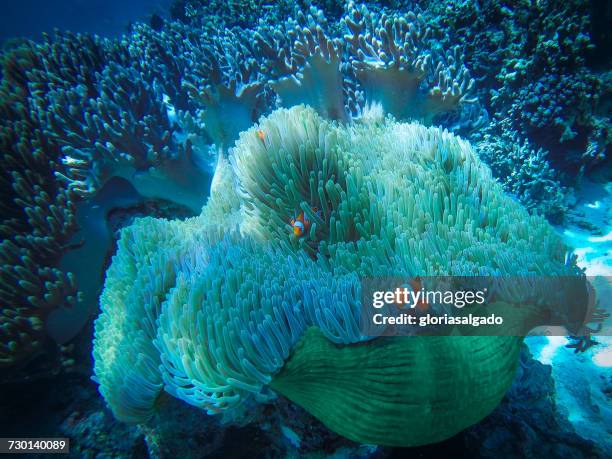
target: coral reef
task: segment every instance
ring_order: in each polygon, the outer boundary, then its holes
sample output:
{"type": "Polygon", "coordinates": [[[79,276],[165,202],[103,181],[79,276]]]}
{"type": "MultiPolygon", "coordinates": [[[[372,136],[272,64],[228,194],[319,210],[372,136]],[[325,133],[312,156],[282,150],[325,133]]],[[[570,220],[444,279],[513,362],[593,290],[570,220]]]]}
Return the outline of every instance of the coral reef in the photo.
{"type": "MultiPolygon", "coordinates": [[[[599,165],[609,164],[610,130],[609,77],[589,64],[595,54],[608,52],[603,48],[596,50],[591,34],[592,20],[590,2],[582,0],[562,1],[519,1],[512,4],[496,0],[486,0],[482,2],[463,1],[454,2],[452,7],[444,3],[430,2],[422,5],[429,22],[440,38],[443,48],[459,44],[464,51],[466,63],[478,83],[476,93],[479,100],[489,113],[491,125],[487,132],[499,138],[493,142],[511,149],[514,144],[531,144],[531,154],[525,149],[524,154],[543,165],[542,188],[553,182],[560,182],[567,187],[578,186],[583,175],[599,165]],[[542,151],[548,152],[544,161],[542,151]]],[[[545,192],[537,198],[537,207],[545,214],[558,220],[563,213],[558,195],[545,192]]],[[[529,188],[534,178],[530,174],[514,176],[506,171],[499,176],[504,183],[514,182],[514,187],[529,188]]],[[[466,134],[475,143],[482,140],[479,132],[466,134]]],[[[526,204],[533,207],[532,196],[527,196],[526,204]]],[[[497,153],[496,163],[506,161],[497,153]]]]}
{"type": "MultiPolygon", "coordinates": [[[[360,334],[360,276],[469,275],[523,275],[531,290],[547,295],[529,275],[574,276],[581,282],[586,281],[563,245],[543,218],[530,215],[518,202],[505,194],[467,142],[439,129],[387,120],[343,125],[324,120],[313,108],[298,106],[291,109],[279,109],[242,134],[227,161],[219,161],[209,200],[201,216],[182,221],[142,219],[122,231],[118,250],[107,274],[94,341],[95,378],[111,410],[121,420],[141,424],[155,415],[157,400],[164,391],[210,413],[228,415],[274,399],[277,391],[297,403],[341,435],[360,442],[389,445],[417,445],[443,440],[483,418],[496,407],[512,381],[522,338],[471,336],[377,338],[360,334]],[[288,221],[301,209],[313,222],[307,234],[292,237],[288,221]],[[402,390],[388,392],[376,384],[395,385],[402,390]],[[366,380],[371,387],[366,398],[359,396],[366,380]],[[397,358],[403,363],[389,366],[397,358]]],[[[502,309],[518,301],[522,288],[502,288],[492,302],[502,309]]],[[[539,317],[536,305],[518,310],[519,314],[539,317]]]]}
{"type": "Polygon", "coordinates": [[[190,139],[181,140],[177,124],[170,120],[167,107],[155,80],[147,80],[139,63],[126,64],[130,58],[125,50],[113,49],[114,54],[125,53],[125,56],[114,56],[120,63],[110,59],[88,88],[78,85],[68,89],[52,91],[48,96],[49,113],[45,113],[48,132],[61,148],[66,172],[59,175],[67,180],[71,189],[81,196],[88,197],[98,192],[114,177],[125,178],[143,197],[164,199],[182,204],[197,212],[201,207],[207,192],[206,172],[198,170],[197,163],[192,160],[192,151],[190,139]]]}
{"type": "Polygon", "coordinates": [[[414,14],[392,15],[373,13],[364,5],[357,6],[350,2],[339,27],[345,35],[337,37],[334,28],[328,23],[322,10],[311,8],[309,15],[299,12],[295,20],[289,20],[281,27],[261,27],[255,35],[257,51],[269,58],[262,71],[269,78],[272,89],[279,95],[282,106],[289,107],[302,103],[316,108],[319,113],[329,118],[346,121],[359,116],[361,111],[373,104],[381,104],[386,112],[400,119],[416,118],[428,123],[438,114],[456,110],[460,103],[472,103],[471,95],[475,85],[463,63],[458,49],[449,48],[447,53],[436,52],[430,39],[430,32],[420,16],[414,14]]]}
{"type": "Polygon", "coordinates": [[[476,102],[470,96],[476,84],[462,64],[463,59],[458,48],[449,48],[446,53],[439,54],[431,42],[431,29],[426,25],[422,16],[411,13],[403,15],[371,15],[365,6],[358,9],[351,3],[348,8],[349,16],[343,20],[350,34],[345,35],[354,73],[363,90],[366,103],[381,103],[386,111],[399,119],[417,118],[431,121],[437,114],[453,110],[461,101],[476,102]],[[427,79],[433,82],[427,92],[423,94],[419,93],[421,82],[427,79]]]}
{"type": "MultiPolygon", "coordinates": [[[[89,342],[73,340],[96,311],[103,280],[102,313],[95,324],[95,371],[99,389],[116,418],[139,426],[120,425],[99,404],[73,410],[57,432],[79,440],[73,455],[160,456],[196,448],[212,454],[234,442],[234,435],[256,435],[278,455],[347,451],[357,457],[383,449],[358,447],[348,440],[394,445],[414,445],[440,441],[484,418],[500,402],[512,380],[521,340],[513,337],[440,337],[389,340],[360,334],[359,276],[444,274],[461,275],[537,274],[578,275],[575,263],[542,217],[561,223],[584,176],[609,178],[611,79],[605,16],[594,13],[601,3],[582,0],[416,2],[399,0],[359,4],[329,0],[290,2],[176,0],[170,21],[155,15],[116,40],[58,32],[37,42],[18,40],[2,44],[0,96],[0,304],[0,382],[8,385],[75,371],[75,358],[89,362],[89,342]],[[423,126],[439,125],[465,137],[474,147],[448,133],[423,126]],[[297,235],[289,225],[299,218],[309,221],[297,235]],[[178,424],[183,419],[200,426],[197,432],[178,424]],[[401,395],[388,390],[388,384],[402,386],[401,395]],[[365,384],[374,396],[362,396],[365,384]],[[386,364],[396,358],[400,369],[386,364]]],[[[606,455],[571,432],[551,400],[552,389],[547,373],[522,356],[513,387],[489,420],[464,434],[469,447],[485,456],[498,454],[606,455]],[[508,422],[520,432],[521,439],[506,443],[508,422]]],[[[600,341],[589,335],[571,337],[579,360],[600,341]]],[[[520,316],[538,315],[527,307],[520,316]]]]}
{"type": "Polygon", "coordinates": [[[349,3],[340,24],[329,23],[324,11],[313,7],[304,11],[296,9],[293,16],[273,23],[263,21],[255,25],[219,31],[219,26],[206,21],[198,21],[194,24],[170,23],[160,32],[144,25],[134,26],[129,46],[132,53],[160,83],[173,106],[179,112],[197,120],[214,146],[223,151],[232,146],[239,133],[246,129],[264,113],[278,106],[290,107],[302,103],[314,107],[325,117],[346,121],[356,116],[373,103],[382,104],[385,111],[400,119],[417,118],[429,123],[439,114],[447,114],[473,102],[474,82],[463,62],[463,56],[458,48],[452,47],[443,52],[436,48],[429,29],[421,17],[412,13],[401,15],[388,15],[369,11],[366,6],[349,3]]]}

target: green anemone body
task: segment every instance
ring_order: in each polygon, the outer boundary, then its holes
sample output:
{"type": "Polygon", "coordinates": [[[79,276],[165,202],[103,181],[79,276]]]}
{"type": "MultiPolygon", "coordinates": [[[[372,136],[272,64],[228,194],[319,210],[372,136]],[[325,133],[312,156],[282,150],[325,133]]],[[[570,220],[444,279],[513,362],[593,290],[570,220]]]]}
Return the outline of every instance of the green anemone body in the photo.
{"type": "Polygon", "coordinates": [[[330,429],[352,440],[363,443],[396,446],[416,446],[441,441],[484,418],[498,405],[512,382],[522,339],[515,337],[472,337],[458,336],[388,337],[361,344],[339,345],[329,342],[316,328],[308,330],[281,371],[273,379],[271,387],[303,407],[318,418],[330,429]]]}

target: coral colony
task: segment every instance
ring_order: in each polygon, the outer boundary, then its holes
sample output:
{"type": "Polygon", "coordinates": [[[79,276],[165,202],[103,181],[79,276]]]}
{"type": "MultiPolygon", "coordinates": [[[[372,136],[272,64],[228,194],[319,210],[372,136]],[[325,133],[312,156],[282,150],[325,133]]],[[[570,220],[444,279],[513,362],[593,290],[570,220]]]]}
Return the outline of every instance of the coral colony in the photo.
{"type": "MultiPolygon", "coordinates": [[[[517,10],[559,40],[537,41],[532,60],[515,58],[530,46],[523,40],[472,32],[467,23],[483,21],[472,1],[461,9],[436,12],[455,28],[452,37],[419,9],[397,11],[350,3],[333,19],[317,8],[297,9],[273,24],[248,20],[226,27],[197,17],[192,6],[184,21],[162,22],[154,28],[138,23],[120,41],[59,32],[39,43],[21,41],[3,52],[0,121],[2,215],[0,257],[0,363],[10,380],[18,380],[26,369],[53,370],[63,361],[61,344],[68,342],[95,316],[94,381],[117,419],[140,424],[153,416],[163,392],[214,415],[246,409],[282,393],[342,436],[362,443],[413,447],[446,439],[487,416],[505,396],[517,367],[522,338],[513,336],[402,337],[373,339],[359,332],[359,278],[366,276],[571,276],[587,281],[545,217],[562,220],[571,183],[558,170],[563,161],[546,153],[557,144],[586,138],[584,155],[566,157],[578,176],[605,159],[610,121],[589,110],[598,82],[583,68],[576,80],[566,77],[563,56],[583,66],[581,54],[590,44],[579,21],[568,30],[562,16],[546,15],[548,2],[518,2],[517,10]],[[143,206],[152,201],[183,210],[188,219],[138,218],[116,231],[109,219],[114,209],[143,206]],[[520,81],[546,59],[561,78],[541,74],[529,84],[520,81]],[[560,131],[537,145],[526,136],[552,125],[560,131]],[[512,42],[506,57],[489,50],[512,42]],[[482,76],[497,74],[497,90],[482,76]],[[510,123],[503,110],[515,112],[510,123]],[[88,270],[77,269],[87,259],[88,270]]],[[[485,13],[505,20],[512,15],[495,1],[485,13]]],[[[521,320],[539,320],[537,304],[520,310],[521,320]]],[[[512,303],[519,288],[507,288],[499,303],[512,303]]]]}

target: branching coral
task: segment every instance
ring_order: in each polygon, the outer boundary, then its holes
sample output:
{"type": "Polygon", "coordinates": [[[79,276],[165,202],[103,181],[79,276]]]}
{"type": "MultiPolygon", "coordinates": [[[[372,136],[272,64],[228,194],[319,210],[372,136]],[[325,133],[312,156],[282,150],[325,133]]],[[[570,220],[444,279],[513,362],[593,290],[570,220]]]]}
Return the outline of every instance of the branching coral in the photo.
{"type": "MultiPolygon", "coordinates": [[[[519,337],[472,337],[468,336],[384,338],[364,336],[360,327],[360,276],[468,275],[523,275],[527,284],[500,289],[493,303],[501,309],[519,300],[527,285],[538,290],[537,275],[574,276],[580,284],[586,282],[551,227],[540,216],[532,216],[504,192],[467,142],[439,129],[391,121],[342,125],[324,120],[310,107],[277,110],[243,133],[230,153],[230,162],[220,161],[210,199],[201,216],[183,222],[145,219],[123,230],[118,251],[107,274],[94,341],[95,377],[109,406],[118,418],[130,422],[143,422],[153,414],[157,397],[163,390],[211,413],[225,412],[273,397],[275,390],[300,404],[337,432],[355,441],[391,445],[415,445],[443,440],[487,415],[499,402],[512,381],[521,341],[519,337]],[[314,221],[309,232],[301,237],[291,236],[289,218],[301,210],[314,221]]],[[[539,320],[536,304],[518,311],[539,320]]]]}
{"type": "MultiPolygon", "coordinates": [[[[510,131],[516,131],[521,139],[527,138],[535,146],[534,153],[541,147],[551,152],[549,160],[560,177],[566,171],[565,183],[572,186],[586,172],[604,161],[610,144],[609,108],[605,105],[606,81],[588,65],[588,58],[593,52],[594,44],[590,36],[589,2],[582,0],[561,1],[553,0],[515,2],[511,5],[497,0],[487,0],[483,2],[462,1],[454,3],[452,7],[440,2],[428,2],[423,5],[424,13],[437,32],[444,47],[460,44],[465,52],[465,61],[478,83],[478,97],[490,113],[493,126],[503,138],[507,122],[511,122],[510,131]]],[[[550,205],[543,196],[542,202],[545,207],[550,205]]],[[[599,53],[606,54],[606,49],[600,49],[599,53]]]]}
{"type": "Polygon", "coordinates": [[[565,189],[561,184],[559,178],[547,159],[547,152],[541,149],[535,150],[526,140],[522,141],[516,132],[504,131],[503,135],[493,135],[485,131],[480,142],[476,144],[480,157],[490,165],[493,173],[503,185],[506,191],[513,194],[529,209],[542,215],[555,222],[561,221],[566,210],[565,197],[565,189]]]}

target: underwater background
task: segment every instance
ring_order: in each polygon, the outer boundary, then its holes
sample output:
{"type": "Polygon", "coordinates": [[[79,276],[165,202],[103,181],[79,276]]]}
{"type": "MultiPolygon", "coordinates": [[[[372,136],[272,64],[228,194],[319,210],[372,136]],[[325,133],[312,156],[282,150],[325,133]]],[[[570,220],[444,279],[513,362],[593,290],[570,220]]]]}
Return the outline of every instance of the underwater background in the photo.
{"type": "MultiPolygon", "coordinates": [[[[199,265],[202,252],[221,278],[242,279],[263,297],[278,295],[275,282],[291,284],[327,279],[311,261],[345,239],[371,241],[376,226],[352,204],[342,207],[343,193],[359,187],[358,160],[388,139],[390,150],[398,130],[419,140],[408,144],[428,152],[426,139],[437,139],[445,165],[466,149],[440,130],[420,131],[421,125],[445,130],[471,143],[476,163],[490,167],[475,179],[498,202],[513,210],[506,221],[480,218],[503,235],[504,244],[479,252],[478,266],[514,275],[522,264],[561,270],[568,266],[605,279],[595,286],[600,307],[610,308],[612,265],[612,163],[610,158],[612,101],[612,2],[602,0],[424,1],[343,2],[338,1],[43,1],[26,0],[4,4],[0,25],[0,208],[0,437],[69,437],[71,457],[570,457],[612,457],[612,337],[599,334],[601,322],[586,336],[532,336],[517,344],[511,384],[492,413],[440,440],[411,445],[375,445],[327,427],[326,417],[283,386],[277,376],[301,335],[271,331],[279,351],[272,356],[245,357],[219,341],[242,339],[241,328],[256,336],[272,323],[256,310],[220,338],[204,326],[195,332],[190,323],[231,321],[210,308],[201,313],[187,311],[191,296],[220,286],[199,265]],[[329,147],[352,153],[344,163],[330,161],[295,187],[300,169],[282,160],[295,146],[295,164],[304,164],[309,142],[318,153],[329,147]],[[232,374],[188,362],[206,328],[212,361],[241,362],[232,374]],[[234,224],[280,246],[263,252],[252,243],[216,237],[234,224]],[[557,239],[573,249],[573,262],[559,262],[557,239]],[[336,196],[325,180],[337,180],[343,173],[351,177],[336,196]],[[304,226],[309,215],[315,223],[295,239],[297,219],[304,226]],[[192,372],[211,378],[204,383],[186,383],[192,372]],[[309,205],[296,196],[310,186],[309,205]],[[163,303],[174,304],[173,314],[161,312],[163,303]],[[285,263],[291,250],[305,254],[285,263]]],[[[342,344],[359,342],[339,305],[343,279],[325,285],[328,304],[308,307],[306,325],[314,324],[342,344]]],[[[372,188],[404,190],[392,171],[404,166],[381,161],[372,188]]],[[[441,180],[424,166],[425,177],[410,199],[429,202],[441,180]]],[[[373,242],[363,264],[377,264],[386,249],[373,242]]],[[[396,236],[428,245],[424,231],[396,236]]],[[[442,257],[422,264],[451,267],[442,257]]],[[[383,223],[372,241],[386,239],[383,223]]],[[[416,259],[422,252],[406,241],[416,259]]],[[[476,246],[476,235],[461,250],[476,246]]],[[[316,155],[308,167],[320,167],[316,155]]]]}

